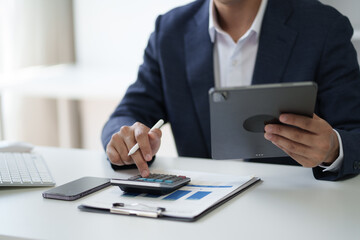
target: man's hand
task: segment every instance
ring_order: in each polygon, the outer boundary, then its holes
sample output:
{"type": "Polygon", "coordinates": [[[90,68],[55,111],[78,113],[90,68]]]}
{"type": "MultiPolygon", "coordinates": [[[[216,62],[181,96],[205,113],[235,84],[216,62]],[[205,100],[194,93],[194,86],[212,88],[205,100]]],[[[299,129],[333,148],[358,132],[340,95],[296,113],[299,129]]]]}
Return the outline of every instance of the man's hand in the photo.
{"type": "Polygon", "coordinates": [[[335,161],[339,154],[339,144],[337,135],[328,123],[314,114],[313,118],[309,118],[304,116],[292,114],[282,114],[279,119],[279,121],[287,125],[275,124],[269,124],[265,126],[265,138],[270,141],[281,149],[300,164],[305,167],[315,167],[321,164],[329,165],[335,161]]]}
{"type": "Polygon", "coordinates": [[[111,163],[119,166],[135,164],[143,177],[147,177],[149,173],[147,162],[152,160],[153,156],[156,154],[160,147],[161,137],[162,133],[160,129],[155,129],[150,131],[150,128],[136,121],[132,126],[125,126],[121,127],[120,131],[112,135],[112,138],[107,146],[106,151],[108,157],[111,163]],[[127,155],[129,151],[137,142],[139,145],[139,150],[130,156],[127,155]]]}

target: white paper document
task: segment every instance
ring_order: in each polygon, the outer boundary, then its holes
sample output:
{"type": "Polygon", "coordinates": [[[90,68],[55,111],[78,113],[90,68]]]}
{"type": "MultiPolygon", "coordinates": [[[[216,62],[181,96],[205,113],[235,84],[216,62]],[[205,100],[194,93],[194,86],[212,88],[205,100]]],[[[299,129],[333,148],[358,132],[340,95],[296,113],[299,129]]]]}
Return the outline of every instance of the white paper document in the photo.
{"type": "MultiPolygon", "coordinates": [[[[190,219],[195,218],[204,212],[208,209],[256,182],[261,179],[251,176],[239,176],[215,174],[196,172],[172,171],[166,171],[167,174],[183,175],[191,178],[191,182],[187,185],[166,195],[159,195],[132,193],[123,192],[119,187],[113,186],[95,195],[81,205],[85,207],[110,210],[116,204],[120,204],[129,208],[133,207],[139,209],[163,209],[159,217],[169,217],[190,219]]],[[[157,171],[153,173],[165,173],[165,172],[157,171]]]]}

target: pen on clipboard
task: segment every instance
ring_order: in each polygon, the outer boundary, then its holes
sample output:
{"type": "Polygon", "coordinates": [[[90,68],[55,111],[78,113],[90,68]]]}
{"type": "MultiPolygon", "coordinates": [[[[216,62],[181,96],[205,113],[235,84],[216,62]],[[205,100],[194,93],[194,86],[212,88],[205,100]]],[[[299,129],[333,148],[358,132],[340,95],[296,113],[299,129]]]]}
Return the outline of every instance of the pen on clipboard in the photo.
{"type": "Polygon", "coordinates": [[[145,217],[157,218],[161,216],[162,214],[166,209],[161,207],[156,207],[158,208],[151,207],[144,204],[135,203],[127,205],[123,203],[113,203],[111,208],[110,209],[111,213],[127,215],[133,215],[145,217]]]}
{"type": "MultiPolygon", "coordinates": [[[[150,131],[156,129],[158,129],[164,124],[164,120],[160,119],[150,130],[150,131]]],[[[135,153],[139,148],[139,146],[137,142],[130,150],[128,154],[128,156],[129,156],[135,153]]]]}

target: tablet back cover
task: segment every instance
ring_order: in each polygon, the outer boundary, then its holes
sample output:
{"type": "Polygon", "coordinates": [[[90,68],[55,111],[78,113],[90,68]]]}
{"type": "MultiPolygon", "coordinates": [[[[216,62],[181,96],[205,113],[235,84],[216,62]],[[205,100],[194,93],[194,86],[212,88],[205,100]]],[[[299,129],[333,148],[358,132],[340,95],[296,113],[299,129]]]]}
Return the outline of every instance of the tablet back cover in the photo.
{"type": "Polygon", "coordinates": [[[303,82],[299,83],[289,83],[273,84],[255,85],[243,87],[229,88],[213,88],[209,91],[210,109],[212,156],[215,159],[229,159],[279,157],[287,156],[287,154],[264,138],[264,128],[266,123],[279,123],[278,118],[281,113],[292,113],[304,115],[312,117],[315,106],[317,91],[317,85],[313,82],[303,82]]]}

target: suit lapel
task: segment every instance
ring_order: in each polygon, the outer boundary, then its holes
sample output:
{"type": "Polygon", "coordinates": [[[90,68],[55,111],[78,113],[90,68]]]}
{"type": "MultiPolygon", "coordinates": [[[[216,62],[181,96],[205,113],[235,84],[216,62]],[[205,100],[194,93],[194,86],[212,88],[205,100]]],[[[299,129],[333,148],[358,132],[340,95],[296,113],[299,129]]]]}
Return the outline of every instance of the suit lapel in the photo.
{"type": "Polygon", "coordinates": [[[269,0],[267,8],[265,13],[261,30],[258,52],[254,72],[252,84],[271,83],[284,81],[283,76],[285,70],[297,36],[297,32],[287,27],[285,24],[292,12],[291,1],[279,1],[269,0]]]}
{"type": "Polygon", "coordinates": [[[194,16],[193,21],[190,21],[189,28],[185,36],[185,56],[187,76],[190,89],[194,102],[195,108],[204,139],[207,145],[208,151],[210,153],[210,124],[209,101],[208,92],[210,88],[214,86],[213,53],[213,45],[210,39],[208,28],[209,17],[208,13],[209,5],[208,1],[205,1],[198,13],[194,16]]]}

